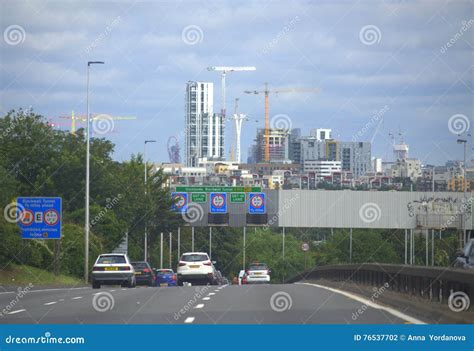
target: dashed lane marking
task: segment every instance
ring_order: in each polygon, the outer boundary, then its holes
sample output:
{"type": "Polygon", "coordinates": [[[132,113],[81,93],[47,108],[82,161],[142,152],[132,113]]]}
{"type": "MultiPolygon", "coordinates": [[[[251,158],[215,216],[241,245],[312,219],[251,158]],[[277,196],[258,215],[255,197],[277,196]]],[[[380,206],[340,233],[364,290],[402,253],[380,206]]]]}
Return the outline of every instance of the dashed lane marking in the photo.
{"type": "Polygon", "coordinates": [[[195,317],[187,317],[184,321],[184,323],[192,323],[195,319],[195,317]]]}

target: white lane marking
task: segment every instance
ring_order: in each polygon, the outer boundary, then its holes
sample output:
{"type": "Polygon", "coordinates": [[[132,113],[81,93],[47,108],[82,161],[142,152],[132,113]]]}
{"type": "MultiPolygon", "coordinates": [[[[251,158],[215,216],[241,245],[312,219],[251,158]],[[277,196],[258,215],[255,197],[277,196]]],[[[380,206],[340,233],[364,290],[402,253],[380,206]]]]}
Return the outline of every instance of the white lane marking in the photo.
{"type": "Polygon", "coordinates": [[[71,300],[75,300],[83,298],[82,296],[79,296],[71,298],[71,300]]]}
{"type": "Polygon", "coordinates": [[[208,296],[212,296],[216,294],[214,293],[212,293],[212,292],[208,294],[208,296]]]}
{"type": "MultiPolygon", "coordinates": [[[[81,287],[77,288],[57,288],[45,289],[33,290],[29,290],[28,293],[40,292],[57,291],[64,291],[84,289],[91,289],[88,287],[81,287]]],[[[2,294],[11,294],[18,293],[15,291],[11,291],[13,292],[0,292],[0,296],[2,294]]]]}
{"type": "Polygon", "coordinates": [[[195,306],[195,309],[200,309],[204,307],[204,304],[199,304],[195,306]]]}
{"type": "Polygon", "coordinates": [[[9,315],[19,313],[27,310],[25,309],[19,309],[21,310],[17,310],[9,312],[8,313],[9,315]]]}
{"type": "Polygon", "coordinates": [[[64,301],[64,299],[59,299],[60,302],[64,301]]]}
{"type": "Polygon", "coordinates": [[[128,289],[123,289],[125,288],[121,289],[122,291],[126,291],[128,289]]]}
{"type": "Polygon", "coordinates": [[[117,290],[108,290],[111,292],[115,292],[117,290]]]}
{"type": "Polygon", "coordinates": [[[195,317],[189,317],[185,319],[184,323],[192,323],[195,319],[195,317]]]}
{"type": "Polygon", "coordinates": [[[93,296],[98,295],[103,293],[101,292],[96,293],[92,294],[93,296]]]}
{"type": "Polygon", "coordinates": [[[206,300],[204,301],[210,300],[210,297],[205,297],[201,300],[206,300]]]}
{"type": "Polygon", "coordinates": [[[215,292],[219,292],[221,290],[218,289],[216,290],[213,291],[215,292]]]}
{"type": "Polygon", "coordinates": [[[372,308],[377,309],[383,310],[393,315],[398,318],[402,319],[413,324],[427,324],[413,317],[407,315],[401,312],[389,307],[382,306],[367,299],[347,292],[317,284],[311,283],[294,283],[296,284],[307,285],[325,289],[345,296],[352,299],[362,303],[372,308]]]}
{"type": "Polygon", "coordinates": [[[56,301],[52,301],[54,302],[44,303],[45,306],[52,305],[58,303],[56,301]]]}

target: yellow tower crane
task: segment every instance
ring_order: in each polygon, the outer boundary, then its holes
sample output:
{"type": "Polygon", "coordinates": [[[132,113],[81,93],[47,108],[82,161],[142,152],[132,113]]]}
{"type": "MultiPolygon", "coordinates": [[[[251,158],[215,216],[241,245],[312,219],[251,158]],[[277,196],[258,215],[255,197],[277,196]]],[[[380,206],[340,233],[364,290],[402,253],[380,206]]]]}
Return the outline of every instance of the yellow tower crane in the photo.
{"type": "MultiPolygon", "coordinates": [[[[96,114],[91,117],[91,122],[95,120],[105,119],[116,120],[134,120],[138,119],[134,116],[111,116],[107,114],[96,114]]],[[[71,116],[61,116],[58,118],[65,119],[71,119],[71,123],[70,132],[71,134],[75,134],[76,128],[76,121],[87,122],[87,116],[75,116],[74,111],[72,111],[71,116]]]]}
{"type": "Polygon", "coordinates": [[[265,153],[264,158],[265,162],[270,162],[269,136],[270,132],[269,109],[269,94],[272,93],[276,94],[281,93],[301,93],[305,92],[310,93],[316,93],[320,92],[320,88],[292,88],[280,89],[268,90],[268,83],[265,83],[265,89],[262,91],[252,90],[254,91],[244,91],[244,93],[249,94],[264,94],[265,100],[265,153]]]}

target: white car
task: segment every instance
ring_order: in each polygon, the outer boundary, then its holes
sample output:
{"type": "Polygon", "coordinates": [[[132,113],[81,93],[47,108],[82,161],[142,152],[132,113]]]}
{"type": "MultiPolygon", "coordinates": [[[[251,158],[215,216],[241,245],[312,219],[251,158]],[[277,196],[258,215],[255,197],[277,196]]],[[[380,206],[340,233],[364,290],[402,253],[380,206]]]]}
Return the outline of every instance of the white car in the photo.
{"type": "Polygon", "coordinates": [[[91,279],[93,288],[98,289],[102,285],[122,285],[122,287],[127,287],[131,288],[136,286],[135,271],[127,255],[118,253],[113,253],[109,254],[101,254],[97,259],[92,269],[91,279]]]}
{"type": "Polygon", "coordinates": [[[249,267],[246,272],[246,276],[247,284],[252,284],[263,283],[267,284],[270,283],[270,277],[271,271],[268,266],[264,263],[252,263],[249,267]]]}
{"type": "Polygon", "coordinates": [[[210,259],[207,253],[203,252],[190,252],[182,254],[182,255],[178,264],[177,271],[177,277],[178,285],[182,286],[185,281],[192,284],[205,284],[216,285],[217,283],[217,276],[214,264],[210,259]]]}

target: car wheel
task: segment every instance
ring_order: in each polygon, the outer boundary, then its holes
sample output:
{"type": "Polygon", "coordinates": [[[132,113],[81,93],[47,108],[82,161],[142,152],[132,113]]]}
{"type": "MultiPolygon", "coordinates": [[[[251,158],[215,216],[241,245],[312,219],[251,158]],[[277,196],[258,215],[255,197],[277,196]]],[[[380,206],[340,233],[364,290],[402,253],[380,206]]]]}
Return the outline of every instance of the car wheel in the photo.
{"type": "Polygon", "coordinates": [[[92,284],[92,288],[95,289],[100,289],[100,285],[101,287],[100,283],[93,281],[92,284]]]}

